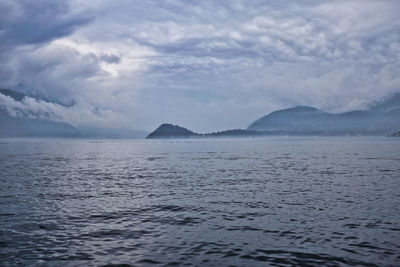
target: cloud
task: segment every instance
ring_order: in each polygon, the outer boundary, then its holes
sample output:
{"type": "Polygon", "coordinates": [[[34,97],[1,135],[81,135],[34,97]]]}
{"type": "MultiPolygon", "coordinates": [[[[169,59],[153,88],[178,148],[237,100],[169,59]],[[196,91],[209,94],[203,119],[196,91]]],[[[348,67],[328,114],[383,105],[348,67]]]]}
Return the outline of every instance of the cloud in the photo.
{"type": "Polygon", "coordinates": [[[42,43],[50,41],[72,33],[75,29],[87,23],[91,20],[91,16],[87,13],[73,12],[66,1],[56,1],[46,0],[34,1],[24,0],[20,1],[4,0],[0,2],[0,8],[2,11],[2,18],[0,21],[2,46],[14,46],[30,44],[42,43]]]}
{"type": "MultiPolygon", "coordinates": [[[[127,1],[75,0],[70,2],[55,1],[1,1],[2,10],[7,10],[7,16],[1,18],[0,38],[6,41],[1,44],[0,85],[36,95],[73,107],[87,108],[91,113],[114,114],[101,123],[115,124],[150,130],[163,122],[178,123],[197,131],[219,130],[247,126],[252,120],[276,109],[300,104],[311,105],[331,111],[342,111],[367,107],[367,103],[399,90],[400,52],[400,4],[396,1],[282,1],[270,3],[263,1],[190,1],[176,0],[162,1],[127,1]],[[32,31],[27,25],[29,20],[36,30],[32,31]],[[41,7],[44,12],[36,12],[41,7]]],[[[76,118],[76,124],[84,124],[84,120],[76,118]]]]}
{"type": "Polygon", "coordinates": [[[7,115],[15,117],[25,117],[49,120],[60,122],[67,122],[74,126],[86,126],[91,127],[101,126],[113,128],[115,124],[119,125],[123,123],[124,119],[117,113],[110,110],[99,109],[94,106],[80,104],[76,104],[69,107],[58,104],[35,99],[31,97],[24,97],[22,101],[16,101],[10,97],[0,94],[0,110],[3,110],[7,115]]]}
{"type": "Polygon", "coordinates": [[[121,58],[115,55],[105,54],[101,56],[100,55],[100,59],[106,62],[107,63],[112,64],[116,64],[120,63],[121,59],[121,58]]]}

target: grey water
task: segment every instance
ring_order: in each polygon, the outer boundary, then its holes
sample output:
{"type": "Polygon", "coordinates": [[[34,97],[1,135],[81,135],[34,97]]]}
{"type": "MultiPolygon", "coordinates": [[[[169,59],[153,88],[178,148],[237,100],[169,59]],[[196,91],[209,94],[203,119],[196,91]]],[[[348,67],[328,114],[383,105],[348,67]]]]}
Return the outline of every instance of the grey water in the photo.
{"type": "Polygon", "coordinates": [[[126,266],[298,266],[400,266],[400,139],[384,137],[268,137],[251,139],[128,140],[20,139],[0,139],[0,266],[110,266],[122,264],[126,266]]]}

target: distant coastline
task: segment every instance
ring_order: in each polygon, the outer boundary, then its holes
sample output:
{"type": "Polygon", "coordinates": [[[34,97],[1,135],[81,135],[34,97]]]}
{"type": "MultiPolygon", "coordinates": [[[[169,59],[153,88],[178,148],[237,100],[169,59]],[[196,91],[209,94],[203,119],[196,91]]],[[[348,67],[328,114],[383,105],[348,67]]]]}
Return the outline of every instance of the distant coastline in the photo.
{"type": "Polygon", "coordinates": [[[247,129],[234,129],[202,134],[194,132],[190,130],[180,126],[167,123],[162,124],[155,130],[146,137],[147,139],[168,138],[193,138],[216,137],[250,137],[279,135],[298,136],[398,136],[400,127],[400,93],[398,93],[382,101],[374,103],[367,110],[356,110],[337,114],[333,114],[313,107],[303,106],[298,106],[272,112],[251,123],[247,129]]]}
{"type": "MultiPolygon", "coordinates": [[[[245,129],[230,129],[222,131],[206,133],[197,133],[180,126],[166,123],[162,124],[155,130],[149,134],[143,131],[117,128],[104,128],[85,126],[74,126],[59,120],[52,114],[48,112],[37,112],[20,108],[15,108],[14,112],[10,112],[8,108],[0,105],[0,137],[58,137],[81,138],[145,138],[149,139],[168,138],[195,138],[218,137],[247,137],[270,136],[377,136],[399,136],[400,122],[400,92],[383,100],[372,104],[365,110],[357,110],[336,114],[331,113],[312,107],[300,106],[274,111],[254,121],[245,129]]],[[[46,103],[55,103],[7,89],[0,89],[0,95],[7,101],[24,103],[26,97],[46,103]]],[[[17,107],[22,106],[18,103],[17,107]]]]}
{"type": "MultiPolygon", "coordinates": [[[[187,130],[186,128],[171,124],[164,123],[146,137],[146,139],[158,139],[187,138],[203,138],[236,137],[240,138],[272,136],[385,136],[384,134],[373,134],[354,132],[347,133],[337,132],[304,131],[300,132],[293,133],[289,133],[282,131],[254,131],[243,129],[237,129],[214,132],[201,134],[190,131],[189,129],[187,133],[178,132],[179,130],[175,132],[166,129],[183,129],[187,130]]],[[[400,131],[395,133],[386,136],[397,137],[400,137],[400,131]]]]}

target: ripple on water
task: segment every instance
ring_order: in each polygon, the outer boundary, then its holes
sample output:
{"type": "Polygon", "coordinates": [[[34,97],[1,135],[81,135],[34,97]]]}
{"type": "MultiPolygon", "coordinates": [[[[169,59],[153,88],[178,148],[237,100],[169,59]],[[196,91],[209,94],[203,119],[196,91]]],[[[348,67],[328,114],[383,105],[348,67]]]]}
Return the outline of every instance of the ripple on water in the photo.
{"type": "Polygon", "coordinates": [[[370,139],[302,138],[284,141],[278,138],[228,141],[215,140],[165,141],[154,142],[142,141],[63,141],[7,142],[0,153],[0,181],[0,266],[58,266],[62,265],[81,266],[231,266],[396,266],[400,259],[400,225],[399,142],[370,139]]]}

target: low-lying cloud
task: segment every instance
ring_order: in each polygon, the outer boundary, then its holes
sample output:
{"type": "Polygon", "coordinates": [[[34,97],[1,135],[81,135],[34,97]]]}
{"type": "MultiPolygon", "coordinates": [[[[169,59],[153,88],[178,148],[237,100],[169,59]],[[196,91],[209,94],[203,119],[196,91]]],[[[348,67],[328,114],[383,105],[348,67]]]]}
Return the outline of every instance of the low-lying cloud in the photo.
{"type": "Polygon", "coordinates": [[[26,96],[21,101],[17,101],[10,97],[0,94],[0,107],[8,116],[17,117],[24,117],[48,120],[59,122],[66,122],[77,127],[83,126],[88,127],[95,127],[100,126],[113,128],[116,125],[120,125],[124,123],[123,118],[120,114],[109,110],[100,110],[93,106],[77,104],[70,106],[65,106],[55,103],[51,103],[26,96]]]}

